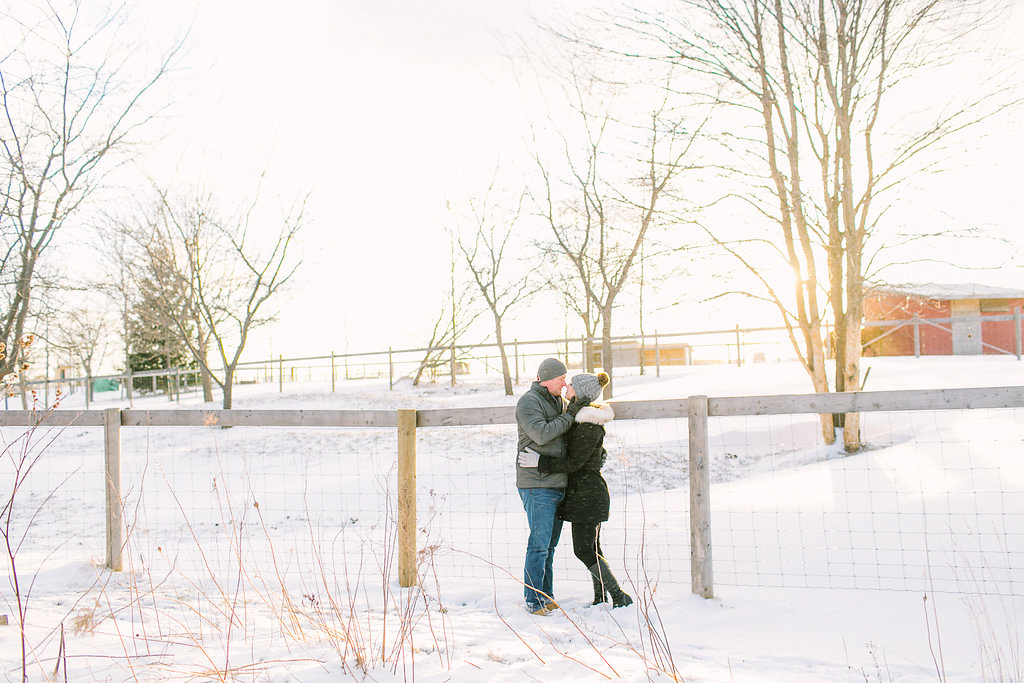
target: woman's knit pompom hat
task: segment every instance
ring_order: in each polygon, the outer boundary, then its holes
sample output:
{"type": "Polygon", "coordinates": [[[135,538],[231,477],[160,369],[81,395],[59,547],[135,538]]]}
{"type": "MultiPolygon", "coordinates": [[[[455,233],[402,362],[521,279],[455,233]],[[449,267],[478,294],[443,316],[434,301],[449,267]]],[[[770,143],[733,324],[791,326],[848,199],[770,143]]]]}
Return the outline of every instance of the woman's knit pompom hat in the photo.
{"type": "Polygon", "coordinates": [[[585,403],[590,403],[600,397],[602,388],[609,383],[609,377],[605,372],[601,372],[596,375],[586,373],[573,376],[570,383],[578,399],[585,403]]]}

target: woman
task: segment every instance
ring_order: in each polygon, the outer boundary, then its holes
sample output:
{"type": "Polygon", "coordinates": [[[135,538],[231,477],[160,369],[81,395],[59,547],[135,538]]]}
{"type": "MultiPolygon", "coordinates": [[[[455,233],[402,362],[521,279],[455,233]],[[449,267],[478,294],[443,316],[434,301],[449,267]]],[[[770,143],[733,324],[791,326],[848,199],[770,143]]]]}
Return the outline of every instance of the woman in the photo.
{"type": "Polygon", "coordinates": [[[566,436],[566,457],[556,457],[536,454],[528,449],[519,455],[519,464],[523,467],[537,467],[541,473],[568,472],[568,480],[565,496],[558,510],[559,518],[571,523],[574,554],[590,570],[594,588],[594,605],[606,602],[609,595],[615,608],[632,604],[632,598],[621,589],[604,558],[600,545],[600,523],[609,519],[610,498],[607,485],[600,472],[607,455],[603,445],[605,426],[614,416],[611,406],[605,403],[594,404],[609,379],[607,374],[582,374],[574,376],[570,383],[575,395],[574,400],[583,404],[576,416],[574,424],[566,436]]]}

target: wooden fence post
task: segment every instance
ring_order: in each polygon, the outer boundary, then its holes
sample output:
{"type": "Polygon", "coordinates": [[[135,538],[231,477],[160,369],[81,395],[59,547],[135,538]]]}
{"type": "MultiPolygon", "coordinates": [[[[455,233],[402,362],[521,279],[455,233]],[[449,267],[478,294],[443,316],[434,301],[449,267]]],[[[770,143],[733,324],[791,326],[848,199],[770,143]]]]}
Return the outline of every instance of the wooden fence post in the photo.
{"type": "Polygon", "coordinates": [[[450,349],[451,379],[450,385],[455,387],[456,383],[456,348],[453,340],[450,349]]]}
{"type": "Polygon", "coordinates": [[[655,355],[656,377],[660,377],[660,372],[661,368],[660,363],[660,351],[658,333],[656,330],[654,335],[655,347],[655,355]]]}
{"type": "Polygon", "coordinates": [[[394,371],[393,354],[392,347],[388,347],[388,352],[389,379],[389,389],[393,389],[394,385],[394,371]]]}
{"type": "Polygon", "coordinates": [[[741,334],[740,327],[737,323],[736,327],[736,331],[737,361],[737,367],[742,367],[742,357],[741,338],[741,334]]]}
{"type": "Polygon", "coordinates": [[[115,571],[122,571],[123,525],[120,468],[120,437],[121,411],[117,408],[104,409],[105,490],[106,498],[106,567],[115,571]]]}
{"type": "Polygon", "coordinates": [[[399,581],[401,587],[410,587],[416,585],[417,579],[416,512],[416,433],[417,411],[413,409],[400,409],[397,416],[398,438],[397,486],[398,508],[398,541],[399,581]]]}
{"type": "Polygon", "coordinates": [[[279,355],[278,371],[279,383],[279,393],[283,393],[283,355],[279,355]]]}
{"type": "Polygon", "coordinates": [[[1022,319],[1020,306],[1014,306],[1015,350],[1017,360],[1021,360],[1022,356],[1022,334],[1021,323],[1022,319]]]}
{"type": "Polygon", "coordinates": [[[129,404],[129,408],[133,408],[133,384],[132,371],[131,367],[126,364],[127,367],[125,383],[126,395],[129,404]]]}
{"type": "Polygon", "coordinates": [[[515,381],[518,386],[520,379],[520,363],[519,352],[518,339],[514,339],[514,344],[515,368],[515,381]]]}
{"type": "Polygon", "coordinates": [[[920,319],[918,314],[914,312],[913,321],[913,334],[914,352],[915,358],[920,358],[920,319]]]}
{"type": "Polygon", "coordinates": [[[642,377],[646,374],[645,368],[646,362],[645,354],[646,356],[646,336],[641,330],[640,339],[639,368],[639,372],[642,377]]]}
{"type": "Polygon", "coordinates": [[[688,402],[689,470],[690,504],[691,584],[691,592],[708,599],[713,597],[713,588],[710,499],[710,473],[708,459],[708,432],[707,428],[708,408],[708,396],[690,396],[688,402]]]}

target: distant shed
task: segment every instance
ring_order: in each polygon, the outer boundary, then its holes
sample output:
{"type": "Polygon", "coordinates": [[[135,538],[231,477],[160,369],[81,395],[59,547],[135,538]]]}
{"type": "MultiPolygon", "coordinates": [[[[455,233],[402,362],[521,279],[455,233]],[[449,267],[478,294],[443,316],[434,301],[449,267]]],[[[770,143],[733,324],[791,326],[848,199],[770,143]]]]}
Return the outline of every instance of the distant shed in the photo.
{"type": "MultiPolygon", "coordinates": [[[[648,342],[643,345],[638,341],[629,340],[612,342],[612,352],[613,362],[616,367],[639,367],[642,363],[646,366],[669,365],[693,365],[692,350],[690,344],[679,342],[666,343],[648,342]]],[[[600,340],[595,340],[593,361],[596,367],[602,367],[602,352],[600,340]]]]}
{"type": "Polygon", "coordinates": [[[876,286],[869,289],[864,302],[865,328],[863,332],[864,354],[870,356],[915,355],[915,349],[921,355],[954,355],[1013,354],[1017,352],[1021,333],[1021,308],[1024,304],[1024,290],[1008,289],[968,283],[876,286]],[[919,320],[918,324],[890,325],[871,325],[876,321],[913,321],[916,315],[919,320]]]}

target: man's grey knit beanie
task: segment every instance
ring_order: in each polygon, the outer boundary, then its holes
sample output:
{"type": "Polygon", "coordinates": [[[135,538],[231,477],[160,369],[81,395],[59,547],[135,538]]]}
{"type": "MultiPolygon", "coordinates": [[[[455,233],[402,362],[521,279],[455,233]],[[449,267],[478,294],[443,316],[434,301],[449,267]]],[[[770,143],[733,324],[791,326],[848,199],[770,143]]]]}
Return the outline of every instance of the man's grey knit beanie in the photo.
{"type": "Polygon", "coordinates": [[[540,382],[547,381],[567,374],[567,368],[562,362],[554,358],[546,358],[540,364],[537,375],[540,382]]]}

